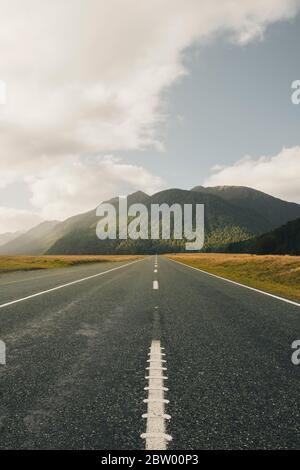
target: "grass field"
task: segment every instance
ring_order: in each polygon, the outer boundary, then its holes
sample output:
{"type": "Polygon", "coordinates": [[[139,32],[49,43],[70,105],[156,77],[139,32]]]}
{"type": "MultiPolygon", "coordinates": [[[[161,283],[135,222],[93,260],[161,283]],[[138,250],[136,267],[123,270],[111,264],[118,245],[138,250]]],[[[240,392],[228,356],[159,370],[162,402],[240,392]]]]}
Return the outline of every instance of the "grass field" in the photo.
{"type": "Polygon", "coordinates": [[[107,262],[130,261],[136,260],[142,258],[142,256],[125,255],[89,256],[82,255],[84,256],[0,256],[0,273],[10,272],[22,270],[24,271],[31,270],[60,268],[77,265],[91,263],[107,262]]]}
{"type": "Polygon", "coordinates": [[[218,254],[177,254],[173,255],[166,255],[170,258],[203,270],[241,283],[277,295],[296,301],[300,301],[300,256],[273,256],[269,255],[263,256],[250,255],[218,254]]]}

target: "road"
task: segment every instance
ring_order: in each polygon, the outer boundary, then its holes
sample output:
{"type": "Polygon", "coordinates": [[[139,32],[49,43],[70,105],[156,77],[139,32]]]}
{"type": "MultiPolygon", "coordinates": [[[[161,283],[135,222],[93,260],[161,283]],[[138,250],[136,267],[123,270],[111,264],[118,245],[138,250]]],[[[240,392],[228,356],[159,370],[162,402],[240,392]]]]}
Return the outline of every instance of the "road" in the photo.
{"type": "Polygon", "coordinates": [[[203,449],[300,448],[300,367],[291,363],[291,343],[300,337],[300,308],[208,275],[160,256],[155,267],[155,256],[133,263],[109,263],[47,271],[8,274],[0,276],[0,339],[6,342],[8,364],[0,366],[0,449],[136,449],[151,448],[157,440],[170,449],[203,449]],[[161,413],[156,421],[152,413],[161,413]],[[38,296],[25,298],[41,292],[38,296]]]}

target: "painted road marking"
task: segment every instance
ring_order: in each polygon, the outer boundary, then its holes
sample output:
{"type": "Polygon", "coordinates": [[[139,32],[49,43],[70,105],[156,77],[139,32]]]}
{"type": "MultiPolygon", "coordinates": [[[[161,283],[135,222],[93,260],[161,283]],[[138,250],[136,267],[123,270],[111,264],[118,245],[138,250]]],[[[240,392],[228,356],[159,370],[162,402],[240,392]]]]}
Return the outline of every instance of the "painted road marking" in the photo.
{"type": "Polygon", "coordinates": [[[162,350],[159,340],[153,340],[151,344],[148,363],[151,364],[147,368],[149,375],[145,378],[149,381],[149,385],[145,389],[148,393],[148,397],[144,401],[147,405],[147,413],[141,416],[147,420],[146,429],[146,432],[140,436],[146,441],[146,450],[166,450],[168,442],[172,441],[172,437],[166,433],[166,421],[171,419],[171,416],[165,413],[165,405],[169,403],[169,400],[165,399],[165,393],[169,390],[164,386],[164,382],[167,378],[163,374],[166,369],[163,365],[166,361],[162,359],[165,355],[162,350]]]}
{"type": "Polygon", "coordinates": [[[124,264],[124,265],[113,268],[100,273],[76,280],[53,288],[30,295],[26,297],[22,298],[0,305],[0,309],[23,301],[36,297],[43,295],[47,293],[55,291],[81,282],[101,276],[106,274],[126,267],[136,263],[145,260],[143,259],[138,259],[140,260],[133,261],[129,263],[124,264]]]}
{"type": "Polygon", "coordinates": [[[154,269],[154,273],[157,273],[159,271],[156,269],[154,269]]]}
{"type": "MultiPolygon", "coordinates": [[[[92,262],[89,266],[89,262],[85,264],[79,265],[74,265],[72,268],[68,269],[67,267],[63,269],[61,268],[52,268],[44,269],[42,275],[32,277],[28,277],[21,279],[13,281],[4,282],[0,282],[0,286],[6,286],[18,283],[31,281],[32,280],[43,279],[41,280],[47,279],[51,277],[56,277],[62,275],[73,273],[76,274],[76,268],[81,268],[80,270],[81,272],[90,270],[92,268],[92,264],[96,265],[92,262]],[[54,269],[58,272],[52,273],[46,273],[46,271],[50,271],[50,270],[54,269]]],[[[18,273],[18,271],[13,271],[9,273],[4,273],[10,275],[18,273]]],[[[41,273],[41,269],[36,269],[38,270],[33,270],[30,272],[34,273],[34,271],[40,271],[41,273]]]]}
{"type": "Polygon", "coordinates": [[[154,290],[158,290],[159,289],[159,285],[157,280],[154,280],[153,283],[153,288],[154,290]]]}
{"type": "MultiPolygon", "coordinates": [[[[44,274],[41,276],[29,277],[25,279],[21,279],[13,281],[6,282],[2,282],[1,281],[0,286],[5,286],[18,283],[25,282],[33,280],[42,279],[46,279],[49,277],[54,277],[58,275],[57,271],[55,274],[51,273],[52,274],[44,274]]],[[[59,272],[59,274],[68,274],[74,272],[74,270],[70,269],[67,270],[62,272],[59,272]]],[[[11,274],[13,273],[15,274],[16,272],[9,273],[11,274]]],[[[61,271],[61,267],[56,269],[60,269],[61,271]]]]}
{"type": "Polygon", "coordinates": [[[186,264],[179,261],[168,258],[169,260],[179,264],[186,267],[190,268],[205,274],[207,275],[230,283],[253,291],[273,298],[293,305],[299,307],[300,307],[300,303],[295,302],[273,294],[269,293],[265,291],[254,288],[223,277],[218,275],[213,274],[203,270],[186,264]]]}

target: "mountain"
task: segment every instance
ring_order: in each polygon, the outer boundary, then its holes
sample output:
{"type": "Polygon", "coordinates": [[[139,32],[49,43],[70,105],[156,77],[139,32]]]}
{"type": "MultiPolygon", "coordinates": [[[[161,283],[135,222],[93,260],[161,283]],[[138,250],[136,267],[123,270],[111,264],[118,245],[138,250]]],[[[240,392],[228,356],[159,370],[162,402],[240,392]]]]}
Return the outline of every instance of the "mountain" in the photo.
{"type": "Polygon", "coordinates": [[[238,253],[265,254],[281,254],[300,255],[300,218],[290,222],[270,232],[254,238],[242,242],[229,244],[227,251],[238,253]]]}
{"type": "MultiPolygon", "coordinates": [[[[130,252],[134,251],[132,246],[126,251],[124,241],[116,241],[112,240],[100,241],[96,235],[96,226],[100,219],[96,215],[96,207],[94,210],[68,218],[57,227],[57,236],[56,240],[46,253],[49,254],[97,254],[121,252],[125,251],[130,252]]],[[[128,196],[127,201],[129,205],[141,203],[146,205],[151,197],[142,191],[138,191],[128,196]]],[[[103,202],[113,204],[117,208],[119,200],[118,197],[103,202]]],[[[139,251],[138,246],[140,242],[136,242],[135,250],[139,251]]]]}
{"type": "MultiPolygon", "coordinates": [[[[215,249],[221,245],[232,241],[245,239],[252,235],[264,232],[268,227],[262,217],[253,214],[249,211],[235,207],[217,196],[178,189],[169,189],[150,196],[140,192],[134,193],[128,197],[128,205],[136,203],[142,203],[150,210],[151,204],[161,204],[165,203],[170,206],[175,203],[184,204],[205,204],[206,249],[215,249]]],[[[49,254],[69,254],[134,253],[161,251],[184,251],[184,240],[157,241],[147,240],[108,240],[100,242],[96,236],[96,226],[99,220],[93,212],[81,215],[79,221],[71,227],[71,220],[66,220],[64,234],[55,242],[47,252],[49,254]]],[[[114,199],[109,202],[117,206],[118,200],[114,199]]],[[[60,232],[62,228],[60,224],[59,228],[60,232]]]]}
{"type": "MultiPolygon", "coordinates": [[[[293,218],[300,218],[300,205],[283,201],[250,188],[240,187],[223,187],[209,188],[197,187],[192,190],[172,189],[162,191],[150,196],[140,191],[134,193],[128,196],[128,206],[137,203],[142,203],[149,209],[152,204],[166,204],[171,205],[177,203],[181,205],[188,204],[205,204],[205,243],[204,250],[209,251],[223,251],[231,243],[243,241],[270,231],[293,218]]],[[[100,241],[96,235],[96,227],[99,220],[94,210],[71,217],[62,222],[46,222],[33,229],[20,237],[0,247],[0,254],[87,254],[120,253],[145,253],[157,251],[164,252],[181,251],[185,250],[185,240],[108,240],[100,241]]],[[[107,201],[118,208],[118,197],[107,201]]]]}
{"type": "Polygon", "coordinates": [[[257,190],[248,187],[238,186],[225,186],[209,187],[197,186],[191,190],[193,191],[215,195],[232,204],[243,209],[251,210],[253,214],[261,215],[264,219],[271,230],[279,227],[289,221],[297,219],[300,215],[300,205],[295,203],[287,202],[257,190]]]}
{"type": "Polygon", "coordinates": [[[36,255],[41,254],[46,252],[56,239],[54,233],[55,227],[60,223],[57,221],[50,221],[48,222],[44,222],[24,233],[23,233],[0,247],[0,254],[11,255],[36,255]]]}
{"type": "Polygon", "coordinates": [[[0,246],[1,246],[13,240],[19,236],[21,235],[22,231],[19,231],[15,232],[8,232],[1,234],[0,235],[0,246]]]}

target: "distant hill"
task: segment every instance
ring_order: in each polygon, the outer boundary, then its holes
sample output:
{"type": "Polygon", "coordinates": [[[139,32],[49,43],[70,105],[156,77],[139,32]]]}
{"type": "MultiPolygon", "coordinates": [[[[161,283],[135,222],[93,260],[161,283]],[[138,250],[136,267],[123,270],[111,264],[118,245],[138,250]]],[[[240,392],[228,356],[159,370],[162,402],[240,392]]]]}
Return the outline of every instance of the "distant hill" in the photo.
{"type": "MultiPolygon", "coordinates": [[[[223,251],[231,243],[243,241],[270,231],[291,219],[300,217],[300,205],[283,201],[250,188],[238,187],[223,187],[209,188],[197,187],[192,190],[172,189],[161,191],[151,196],[139,191],[128,196],[128,205],[136,203],[143,203],[149,208],[151,204],[159,204],[166,203],[170,205],[177,203],[181,205],[186,204],[205,204],[205,243],[204,250],[209,251],[223,251]]],[[[0,254],[91,254],[114,253],[144,253],[157,251],[161,252],[184,251],[185,240],[136,240],[110,240],[100,241],[96,235],[96,226],[99,220],[94,210],[71,217],[62,222],[46,222],[33,229],[20,237],[0,247],[0,254]]],[[[114,198],[108,201],[117,207],[118,199],[114,198]]]]}
{"type": "Polygon", "coordinates": [[[45,253],[55,240],[56,239],[54,233],[55,228],[59,222],[57,221],[52,221],[48,222],[44,222],[24,233],[23,233],[0,247],[0,254],[11,255],[30,255],[28,254],[36,255],[40,254],[45,253]]]}
{"type": "Polygon", "coordinates": [[[18,232],[9,232],[1,234],[0,235],[0,246],[1,246],[13,240],[19,236],[20,236],[22,232],[20,231],[16,231],[18,232]]]}
{"type": "MultiPolygon", "coordinates": [[[[139,192],[133,194],[128,197],[128,205],[136,203],[143,203],[149,208],[151,204],[159,204],[166,203],[170,205],[175,203],[184,204],[205,204],[206,246],[218,246],[222,243],[248,238],[252,234],[262,233],[268,226],[262,218],[232,205],[213,195],[199,194],[195,192],[178,189],[171,189],[157,193],[152,196],[139,192]]],[[[112,241],[111,240],[100,242],[95,235],[98,219],[94,211],[80,216],[76,224],[70,227],[70,219],[65,222],[64,234],[54,243],[48,251],[49,254],[108,253],[118,252],[124,253],[162,251],[180,251],[184,249],[184,242],[176,240],[164,241],[139,240],[134,242],[130,240],[112,241]]],[[[113,199],[109,203],[117,204],[119,200],[113,199]]]]}
{"type": "Polygon", "coordinates": [[[248,187],[238,186],[227,186],[207,187],[197,186],[191,191],[203,192],[206,194],[213,194],[238,207],[249,210],[254,214],[260,215],[266,222],[270,230],[277,228],[289,221],[297,219],[300,215],[299,211],[300,205],[295,203],[287,202],[269,195],[265,193],[248,187]]]}
{"type": "Polygon", "coordinates": [[[227,251],[237,253],[266,254],[279,254],[300,255],[300,218],[294,221],[291,221],[284,225],[270,232],[254,238],[242,242],[229,244],[227,251]]]}

